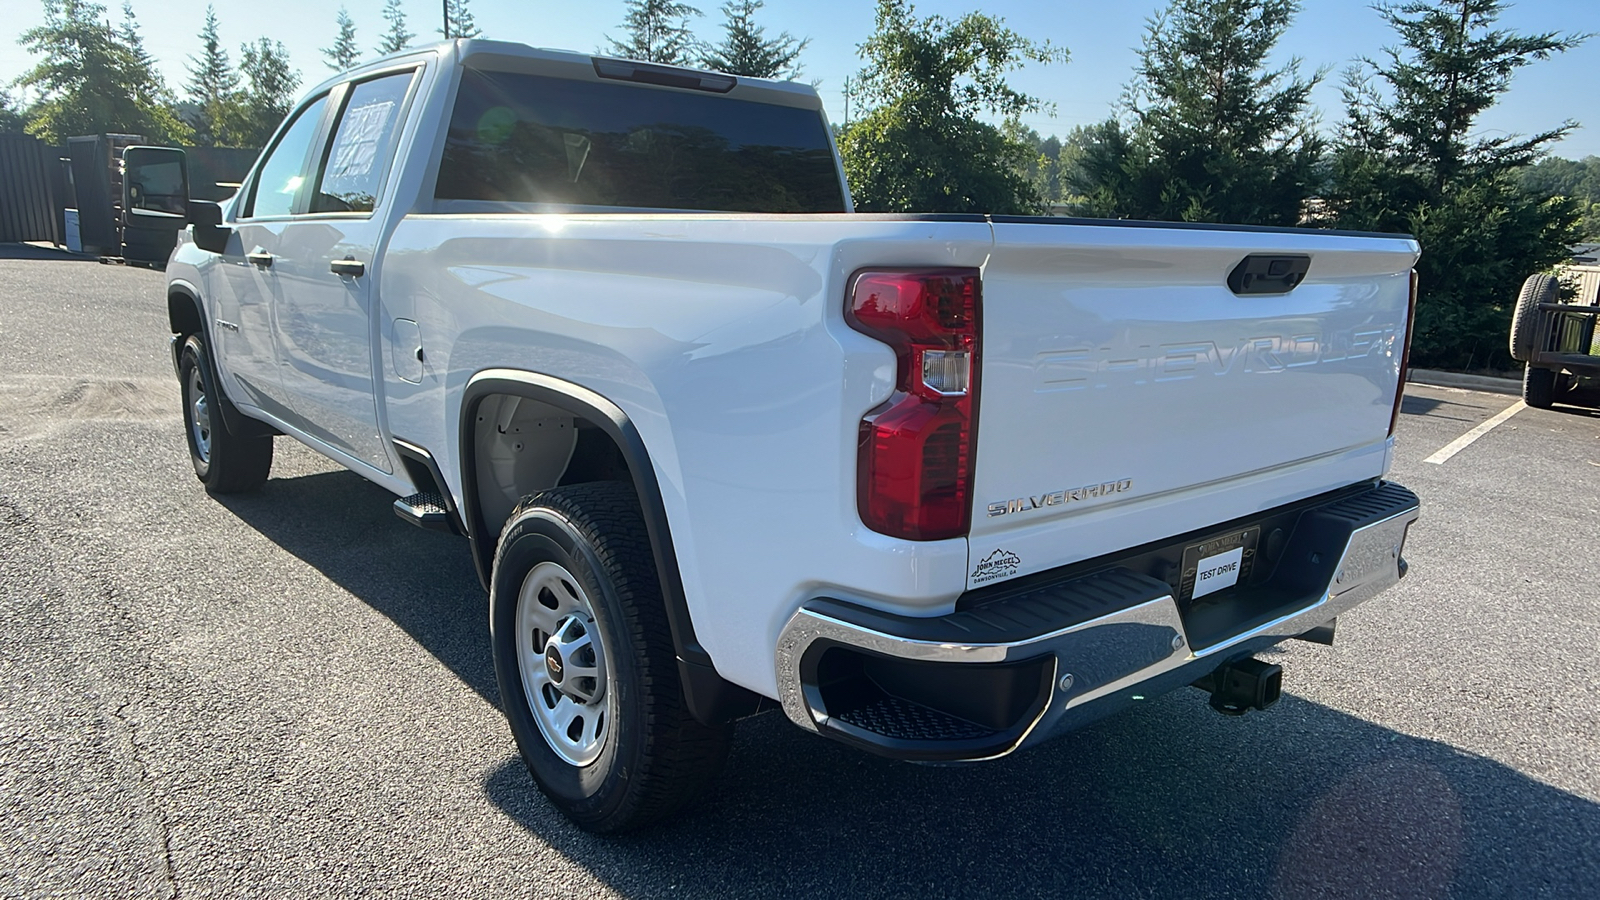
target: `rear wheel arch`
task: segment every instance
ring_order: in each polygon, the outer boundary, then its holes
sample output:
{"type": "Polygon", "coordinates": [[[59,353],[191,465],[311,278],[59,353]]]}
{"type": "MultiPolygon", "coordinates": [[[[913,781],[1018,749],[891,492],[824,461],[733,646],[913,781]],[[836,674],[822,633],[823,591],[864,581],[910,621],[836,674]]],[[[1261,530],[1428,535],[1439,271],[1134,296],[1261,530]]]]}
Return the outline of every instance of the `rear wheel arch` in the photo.
{"type": "MultiPolygon", "coordinates": [[[[486,404],[503,404],[507,398],[527,400],[558,411],[608,437],[626,470],[621,479],[632,485],[643,515],[689,706],[695,717],[708,724],[728,721],[757,711],[761,702],[754,693],[723,680],[716,674],[710,655],[698,641],[692,623],[660,487],[644,440],[625,412],[613,402],[588,388],[551,376],[519,370],[495,369],[481,371],[469,380],[463,392],[459,425],[462,513],[481,582],[489,587],[501,522],[486,508],[498,502],[492,498],[486,503],[479,476],[480,430],[479,414],[486,404]]],[[[527,484],[524,494],[555,486],[551,484],[527,484]]],[[[580,461],[569,458],[561,474],[569,474],[580,461]]],[[[556,483],[571,483],[570,479],[558,478],[556,483]]]]}

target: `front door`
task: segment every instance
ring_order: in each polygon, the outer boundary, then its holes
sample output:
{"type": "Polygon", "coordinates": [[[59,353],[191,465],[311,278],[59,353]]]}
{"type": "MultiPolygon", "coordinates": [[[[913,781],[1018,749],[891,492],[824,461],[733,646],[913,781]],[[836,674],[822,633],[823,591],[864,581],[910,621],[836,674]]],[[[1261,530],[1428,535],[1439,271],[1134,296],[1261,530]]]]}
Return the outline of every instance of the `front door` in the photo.
{"type": "Polygon", "coordinates": [[[275,311],[281,286],[278,270],[280,236],[291,220],[327,103],[326,94],[298,110],[261,165],[247,192],[234,209],[234,233],[217,269],[221,274],[212,290],[215,319],[209,330],[217,342],[218,369],[231,379],[229,394],[287,422],[296,416],[279,373],[275,311]]]}
{"type": "Polygon", "coordinates": [[[389,452],[379,426],[374,367],[379,342],[373,313],[376,248],[384,223],[373,213],[383,202],[383,189],[415,69],[381,75],[335,90],[343,107],[334,126],[305,215],[296,216],[279,235],[276,266],[280,287],[275,314],[281,375],[306,431],[356,458],[390,472],[389,452]]]}

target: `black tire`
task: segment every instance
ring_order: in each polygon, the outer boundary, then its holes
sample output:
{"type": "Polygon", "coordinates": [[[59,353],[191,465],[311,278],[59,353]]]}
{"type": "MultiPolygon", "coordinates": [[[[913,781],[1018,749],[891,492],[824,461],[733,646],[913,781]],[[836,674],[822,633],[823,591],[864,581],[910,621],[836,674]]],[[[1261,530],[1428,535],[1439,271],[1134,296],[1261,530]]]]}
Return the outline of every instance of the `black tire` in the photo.
{"type": "Polygon", "coordinates": [[[1525,369],[1522,392],[1524,401],[1528,406],[1543,409],[1549,409],[1554,402],[1556,390],[1557,371],[1527,365],[1525,369]]]}
{"type": "Polygon", "coordinates": [[[1527,362],[1533,355],[1539,319],[1537,304],[1558,302],[1559,296],[1559,285],[1556,278],[1547,274],[1534,274],[1524,281],[1514,310],[1509,341],[1509,350],[1513,359],[1520,362],[1527,362]]]}
{"type": "Polygon", "coordinates": [[[191,461],[197,477],[212,494],[240,493],[258,489],[268,478],[273,458],[273,442],[271,436],[237,436],[228,431],[219,406],[221,398],[204,343],[198,335],[190,335],[185,339],[180,352],[179,374],[184,416],[184,431],[191,461]]]}
{"type": "MultiPolygon", "coordinates": [[[[693,718],[686,705],[649,539],[636,497],[629,486],[613,481],[564,486],[527,497],[512,513],[500,536],[491,577],[490,617],[493,654],[502,707],[524,760],[541,791],[565,814],[583,829],[606,834],[636,829],[672,815],[701,794],[720,771],[730,747],[732,725],[708,727],[693,718]],[[525,584],[536,584],[535,566],[553,562],[575,580],[588,605],[605,656],[607,731],[594,760],[579,765],[562,756],[545,736],[535,712],[518,650],[518,606],[525,584]]],[[[535,633],[527,647],[550,646],[555,640],[535,633]]],[[[526,664],[539,670],[548,650],[526,664]]],[[[547,670],[559,676],[560,666],[547,670]]]]}

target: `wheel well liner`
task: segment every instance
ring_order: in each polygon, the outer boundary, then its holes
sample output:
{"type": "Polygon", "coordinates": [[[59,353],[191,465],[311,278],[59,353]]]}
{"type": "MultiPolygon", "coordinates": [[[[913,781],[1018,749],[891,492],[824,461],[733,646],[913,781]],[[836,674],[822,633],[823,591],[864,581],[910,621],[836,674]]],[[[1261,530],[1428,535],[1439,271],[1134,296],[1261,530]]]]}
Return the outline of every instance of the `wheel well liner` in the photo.
{"type": "Polygon", "coordinates": [[[752,692],[723,680],[715,671],[710,655],[698,642],[689,611],[659,485],[645,444],[636,427],[620,408],[597,392],[552,376],[518,370],[489,369],[472,376],[464,389],[459,427],[462,513],[481,583],[489,588],[496,538],[482,518],[475,465],[475,417],[480,403],[493,395],[512,395],[544,403],[582,418],[606,432],[626,461],[645,521],[688,704],[695,717],[708,724],[754,713],[760,706],[760,698],[752,692]]]}
{"type": "Polygon", "coordinates": [[[167,301],[168,305],[169,321],[172,333],[182,335],[204,332],[204,319],[199,299],[185,287],[175,284],[169,286],[167,301]]]}

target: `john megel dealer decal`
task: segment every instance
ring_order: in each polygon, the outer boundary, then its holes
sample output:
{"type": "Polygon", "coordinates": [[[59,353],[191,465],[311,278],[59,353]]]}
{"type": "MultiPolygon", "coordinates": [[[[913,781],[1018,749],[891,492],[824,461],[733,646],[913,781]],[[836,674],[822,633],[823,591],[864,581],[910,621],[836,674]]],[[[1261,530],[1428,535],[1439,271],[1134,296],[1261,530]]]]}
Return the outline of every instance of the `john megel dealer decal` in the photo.
{"type": "Polygon", "coordinates": [[[970,576],[972,584],[980,584],[1016,574],[1021,562],[1020,557],[1014,553],[1001,549],[996,549],[987,557],[978,563],[970,576]]]}

